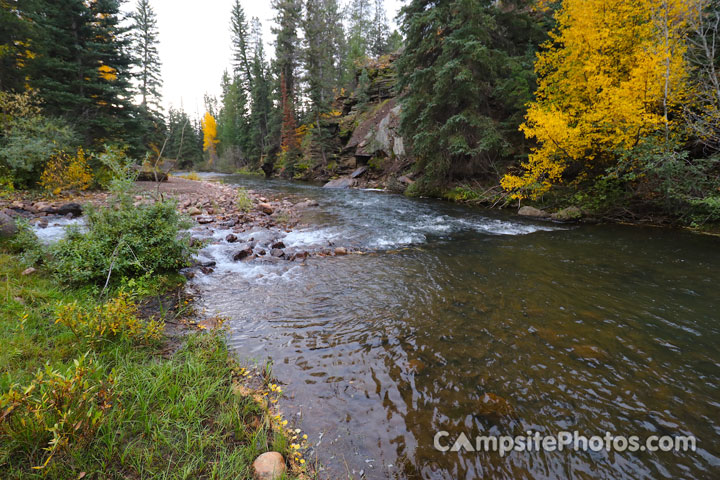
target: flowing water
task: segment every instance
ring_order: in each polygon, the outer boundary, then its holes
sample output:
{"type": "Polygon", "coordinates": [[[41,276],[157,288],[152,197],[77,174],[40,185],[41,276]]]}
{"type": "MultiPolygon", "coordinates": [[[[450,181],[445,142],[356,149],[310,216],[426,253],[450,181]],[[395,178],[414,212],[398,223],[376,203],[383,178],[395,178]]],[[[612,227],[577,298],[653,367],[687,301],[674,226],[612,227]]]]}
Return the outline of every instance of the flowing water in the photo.
{"type": "Polygon", "coordinates": [[[269,357],[287,395],[280,403],[287,417],[308,433],[315,452],[325,467],[320,478],[416,479],[525,478],[719,478],[720,472],[720,239],[678,231],[609,225],[571,226],[534,222],[491,211],[370,191],[340,190],[242,177],[223,177],[223,181],[278,195],[315,199],[321,205],[304,213],[305,226],[288,234],[276,232],[290,248],[308,249],[341,246],[365,250],[366,254],[272,263],[228,261],[233,247],[220,242],[202,253],[218,261],[216,273],[198,278],[207,310],[230,318],[230,343],[240,357],[265,362],[269,357]],[[441,452],[433,447],[437,431],[469,435],[524,435],[528,431],[553,435],[561,431],[578,431],[583,435],[696,435],[697,452],[598,452],[591,450],[529,453],[441,452]]]}

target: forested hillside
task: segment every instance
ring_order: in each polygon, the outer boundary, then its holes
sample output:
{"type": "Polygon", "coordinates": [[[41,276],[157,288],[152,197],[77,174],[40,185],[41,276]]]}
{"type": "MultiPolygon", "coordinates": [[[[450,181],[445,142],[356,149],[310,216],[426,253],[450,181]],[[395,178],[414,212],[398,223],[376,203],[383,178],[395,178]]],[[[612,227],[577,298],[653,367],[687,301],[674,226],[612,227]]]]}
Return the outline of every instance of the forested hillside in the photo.
{"type": "Polygon", "coordinates": [[[232,43],[212,47],[231,51],[232,59],[221,79],[221,97],[206,96],[202,118],[192,118],[180,109],[163,110],[157,20],[149,0],[141,0],[129,19],[121,14],[118,0],[48,2],[2,1],[1,98],[0,176],[5,187],[34,187],[52,157],[84,148],[96,181],[104,176],[94,153],[114,144],[139,161],[173,159],[179,168],[230,171],[257,171],[299,179],[327,180],[369,167],[355,183],[501,206],[535,202],[556,210],[573,204],[589,214],[612,218],[702,225],[720,220],[719,144],[720,79],[717,45],[720,6],[716,0],[622,2],[521,0],[501,2],[412,0],[406,3],[397,20],[399,31],[391,29],[383,0],[274,0],[273,39],[263,39],[261,21],[246,16],[241,0],[236,0],[227,14],[232,43]],[[273,55],[267,54],[267,40],[274,45],[273,55]]]}

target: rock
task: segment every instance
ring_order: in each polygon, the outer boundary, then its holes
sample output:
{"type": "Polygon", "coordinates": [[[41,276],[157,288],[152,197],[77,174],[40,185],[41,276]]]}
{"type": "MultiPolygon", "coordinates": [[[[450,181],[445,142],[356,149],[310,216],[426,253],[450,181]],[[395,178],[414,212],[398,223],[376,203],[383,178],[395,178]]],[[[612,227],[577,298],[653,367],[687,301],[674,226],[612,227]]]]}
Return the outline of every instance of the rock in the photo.
{"type": "Polygon", "coordinates": [[[15,235],[18,231],[17,226],[14,220],[9,216],[0,212],[0,238],[11,237],[15,235]]]}
{"type": "Polygon", "coordinates": [[[306,200],[295,205],[296,208],[301,209],[320,206],[318,202],[313,200],[306,200]]]}
{"type": "Polygon", "coordinates": [[[77,203],[67,203],[55,208],[51,208],[46,212],[63,216],[71,214],[74,217],[78,217],[82,215],[82,206],[77,203]]]}
{"type": "Polygon", "coordinates": [[[476,409],[476,413],[481,416],[488,417],[503,417],[513,415],[514,411],[510,404],[503,398],[492,393],[485,393],[481,398],[479,407],[476,409]]]}
{"type": "Polygon", "coordinates": [[[271,245],[272,250],[273,249],[284,249],[286,248],[285,244],[281,241],[279,241],[271,245]]]}
{"type": "Polygon", "coordinates": [[[208,275],[214,272],[214,269],[211,267],[201,267],[201,272],[206,275],[208,275]]]}
{"type": "Polygon", "coordinates": [[[232,234],[228,234],[225,239],[227,243],[233,243],[237,242],[238,238],[236,235],[231,233],[232,234]]]}
{"type": "Polygon", "coordinates": [[[20,274],[23,276],[27,276],[32,274],[36,272],[37,271],[35,268],[31,267],[26,269],[20,274]]]}
{"type": "Polygon", "coordinates": [[[343,189],[350,188],[354,186],[356,181],[351,178],[341,178],[333,180],[326,183],[322,188],[328,188],[343,189]]]}
{"type": "Polygon", "coordinates": [[[562,209],[563,210],[553,213],[551,217],[553,220],[565,222],[576,221],[582,218],[583,214],[580,208],[573,206],[562,209]]]}
{"type": "Polygon", "coordinates": [[[336,247],[334,250],[334,254],[337,255],[347,255],[347,249],[346,249],[343,247],[336,247]]]}
{"type": "Polygon", "coordinates": [[[398,181],[399,182],[403,184],[409,185],[414,183],[414,181],[407,176],[403,175],[397,179],[398,181]]]}
{"type": "Polygon", "coordinates": [[[408,367],[409,371],[413,373],[418,374],[425,370],[426,366],[425,365],[421,360],[417,359],[413,359],[408,362],[408,367]]]}
{"type": "Polygon", "coordinates": [[[278,480],[282,478],[286,471],[285,461],[281,454],[277,452],[268,452],[259,456],[253,463],[253,469],[256,480],[278,480]]]}
{"type": "Polygon", "coordinates": [[[271,215],[274,211],[273,207],[269,204],[264,202],[258,204],[258,208],[264,213],[268,215],[271,215]]]}
{"type": "Polygon", "coordinates": [[[253,254],[253,250],[251,246],[246,244],[237,252],[233,255],[233,259],[234,261],[238,261],[243,260],[249,257],[253,254]]]}
{"type": "Polygon", "coordinates": [[[525,216],[539,218],[547,218],[551,215],[542,210],[529,206],[524,206],[519,209],[518,214],[522,216],[525,216]]]}
{"type": "Polygon", "coordinates": [[[368,167],[366,166],[362,166],[358,168],[350,175],[351,180],[359,177],[365,173],[367,171],[368,167]]]}
{"type": "Polygon", "coordinates": [[[187,209],[187,214],[191,216],[194,216],[201,215],[202,211],[198,208],[194,206],[191,207],[187,209]]]}
{"type": "Polygon", "coordinates": [[[206,261],[204,262],[198,262],[198,266],[201,267],[208,268],[217,266],[215,261],[206,261]]]}
{"type": "Polygon", "coordinates": [[[283,250],[278,248],[273,248],[270,253],[271,253],[271,256],[278,258],[282,258],[285,254],[283,250]]]}
{"type": "Polygon", "coordinates": [[[214,222],[214,218],[210,216],[198,216],[197,215],[196,220],[199,224],[208,224],[214,222]]]}
{"type": "Polygon", "coordinates": [[[48,222],[47,218],[43,217],[38,220],[36,225],[40,228],[47,228],[48,226],[48,222]]]}

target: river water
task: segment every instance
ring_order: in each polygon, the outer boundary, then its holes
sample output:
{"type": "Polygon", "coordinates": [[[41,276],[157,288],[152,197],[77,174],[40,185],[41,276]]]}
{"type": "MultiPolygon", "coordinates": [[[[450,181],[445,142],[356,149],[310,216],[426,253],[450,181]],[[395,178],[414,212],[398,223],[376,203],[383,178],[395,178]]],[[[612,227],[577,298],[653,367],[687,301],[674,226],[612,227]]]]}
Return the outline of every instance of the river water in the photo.
{"type": "Polygon", "coordinates": [[[321,204],[302,215],[304,226],[290,233],[279,232],[288,247],[307,249],[340,246],[364,250],[367,254],[309,259],[305,262],[231,262],[232,245],[216,244],[202,253],[218,262],[217,272],[197,279],[207,311],[229,317],[230,344],[241,358],[262,362],[273,358],[273,370],[287,395],[280,403],[288,419],[309,434],[313,452],[324,466],[319,478],[417,479],[590,478],[599,479],[720,478],[720,239],[672,230],[611,225],[573,226],[533,222],[502,213],[372,191],[333,190],[293,183],[232,176],[221,179],[271,195],[316,199],[321,204]],[[437,431],[450,432],[443,444],[459,435],[524,435],[529,431],[553,436],[562,431],[577,431],[582,435],[693,435],[698,439],[696,452],[596,452],[589,448],[551,452],[441,452],[433,447],[437,431]]]}

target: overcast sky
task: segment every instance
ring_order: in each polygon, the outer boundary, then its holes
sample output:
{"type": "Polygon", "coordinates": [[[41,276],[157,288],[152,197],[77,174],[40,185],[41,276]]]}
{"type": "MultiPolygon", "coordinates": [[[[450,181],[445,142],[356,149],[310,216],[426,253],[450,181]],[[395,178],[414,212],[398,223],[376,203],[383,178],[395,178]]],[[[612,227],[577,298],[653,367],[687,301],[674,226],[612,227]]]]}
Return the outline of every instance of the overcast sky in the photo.
{"type": "MultiPolygon", "coordinates": [[[[234,0],[206,0],[202,3],[195,0],[152,0],[151,4],[158,17],[160,52],[164,84],[163,89],[163,102],[165,106],[182,107],[191,115],[201,115],[204,108],[203,94],[219,95],[222,72],[230,67],[230,12],[234,0]]],[[[263,25],[265,42],[269,53],[273,52],[272,44],[274,40],[270,30],[274,13],[270,5],[270,0],[240,0],[249,21],[253,17],[258,17],[263,25]]],[[[396,28],[394,19],[404,0],[384,0],[392,28],[396,28]]],[[[124,5],[124,10],[132,10],[135,6],[135,0],[130,0],[124,5]]]]}

